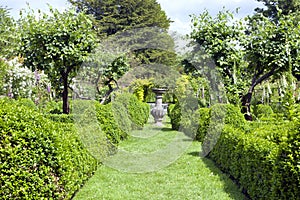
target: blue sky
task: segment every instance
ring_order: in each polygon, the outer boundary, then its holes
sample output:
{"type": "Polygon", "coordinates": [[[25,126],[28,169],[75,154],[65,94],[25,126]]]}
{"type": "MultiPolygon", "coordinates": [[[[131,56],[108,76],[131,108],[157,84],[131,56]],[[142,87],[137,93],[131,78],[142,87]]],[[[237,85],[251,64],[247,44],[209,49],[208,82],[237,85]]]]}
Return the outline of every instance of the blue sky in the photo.
{"type": "MultiPolygon", "coordinates": [[[[183,34],[190,32],[190,19],[189,15],[194,14],[199,15],[205,8],[213,15],[220,11],[224,7],[229,10],[235,11],[234,10],[239,7],[240,9],[238,17],[243,17],[250,14],[253,14],[255,8],[263,5],[255,0],[158,0],[162,7],[166,12],[168,16],[174,21],[170,28],[172,31],[176,31],[183,34]]],[[[11,15],[17,18],[21,9],[27,7],[26,3],[27,1],[32,9],[40,9],[45,12],[48,10],[47,3],[56,8],[60,10],[66,9],[69,5],[66,0],[0,0],[0,5],[5,6],[12,9],[10,11],[11,15]]]]}

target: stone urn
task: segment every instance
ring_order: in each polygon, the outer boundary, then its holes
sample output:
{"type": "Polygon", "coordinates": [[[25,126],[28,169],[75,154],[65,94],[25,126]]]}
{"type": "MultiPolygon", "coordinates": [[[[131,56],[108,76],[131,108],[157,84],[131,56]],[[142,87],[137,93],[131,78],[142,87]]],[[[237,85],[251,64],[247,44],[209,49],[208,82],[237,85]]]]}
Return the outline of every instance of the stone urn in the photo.
{"type": "Polygon", "coordinates": [[[164,118],[165,112],[162,103],[162,96],[167,90],[168,89],[160,88],[153,88],[152,90],[156,95],[156,99],[155,106],[151,111],[151,115],[154,117],[155,123],[158,126],[162,126],[163,116],[164,118]]]}

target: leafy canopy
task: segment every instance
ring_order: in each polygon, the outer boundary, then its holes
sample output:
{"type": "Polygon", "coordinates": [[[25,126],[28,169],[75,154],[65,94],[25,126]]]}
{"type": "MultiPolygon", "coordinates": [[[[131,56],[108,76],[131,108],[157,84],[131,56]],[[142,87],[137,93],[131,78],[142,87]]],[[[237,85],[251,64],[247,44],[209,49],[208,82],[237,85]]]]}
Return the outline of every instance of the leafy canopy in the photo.
{"type": "Polygon", "coordinates": [[[20,52],[24,58],[24,65],[34,70],[36,69],[43,70],[48,76],[58,95],[62,95],[64,103],[63,109],[64,113],[68,113],[68,107],[67,103],[68,93],[68,87],[83,62],[94,47],[96,39],[91,17],[82,12],[78,13],[73,9],[62,13],[50,7],[50,15],[43,13],[37,19],[33,11],[25,16],[22,16],[21,21],[22,36],[21,39],[20,52]]]}
{"type": "Polygon", "coordinates": [[[161,8],[160,4],[157,3],[156,0],[108,0],[104,1],[96,0],[69,0],[77,9],[77,11],[84,11],[88,14],[92,14],[96,19],[95,23],[99,31],[99,35],[111,35],[123,30],[130,30],[134,28],[154,27],[158,27],[167,30],[169,27],[171,21],[167,17],[165,12],[161,8]]]}

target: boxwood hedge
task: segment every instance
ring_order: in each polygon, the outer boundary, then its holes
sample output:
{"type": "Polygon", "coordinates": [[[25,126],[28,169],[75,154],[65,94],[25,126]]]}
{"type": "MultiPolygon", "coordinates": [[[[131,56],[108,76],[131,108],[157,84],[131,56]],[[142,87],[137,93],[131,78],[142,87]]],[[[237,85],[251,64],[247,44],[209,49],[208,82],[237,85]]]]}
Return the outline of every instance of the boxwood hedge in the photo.
{"type": "Polygon", "coordinates": [[[48,120],[38,113],[28,107],[20,105],[18,102],[12,100],[0,99],[0,182],[1,188],[0,193],[1,199],[70,199],[73,195],[81,186],[85,180],[91,176],[96,169],[97,163],[95,159],[84,149],[75,132],[72,124],[65,124],[48,120]]]}
{"type": "Polygon", "coordinates": [[[299,191],[300,183],[300,170],[299,166],[300,154],[300,145],[299,128],[296,128],[288,133],[283,132],[281,141],[277,139],[273,140],[267,137],[267,134],[273,131],[278,131],[279,133],[272,134],[279,137],[281,130],[272,128],[268,131],[268,127],[266,124],[262,124],[263,127],[255,131],[245,133],[245,130],[229,125],[225,125],[221,135],[209,156],[222,170],[230,174],[240,185],[243,190],[248,193],[251,199],[297,199],[300,195],[299,191]],[[258,134],[257,131],[261,131],[265,130],[265,134],[258,134]]]}

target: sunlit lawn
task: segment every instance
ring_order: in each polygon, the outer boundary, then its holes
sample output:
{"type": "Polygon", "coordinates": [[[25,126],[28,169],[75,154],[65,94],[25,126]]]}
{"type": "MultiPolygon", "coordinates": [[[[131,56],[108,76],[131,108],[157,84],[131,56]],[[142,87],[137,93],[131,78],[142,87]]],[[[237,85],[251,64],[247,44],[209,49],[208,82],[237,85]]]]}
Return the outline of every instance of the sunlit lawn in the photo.
{"type": "MultiPolygon", "coordinates": [[[[83,199],[135,199],[176,199],[180,200],[185,199],[204,199],[219,200],[234,199],[238,200],[245,199],[244,195],[240,192],[237,186],[225,175],[218,170],[211,161],[205,158],[200,158],[198,155],[201,148],[199,142],[192,142],[191,145],[179,159],[173,162],[168,166],[154,172],[142,173],[129,173],[111,168],[105,165],[100,166],[98,170],[94,175],[77,194],[74,199],[82,200],[83,199]]],[[[150,152],[167,145],[178,132],[166,129],[151,132],[151,127],[147,126],[144,130],[133,133],[136,137],[132,137],[128,140],[121,143],[120,147],[124,150],[129,151],[137,151],[150,152]],[[140,137],[144,133],[145,138],[140,137]]]]}

